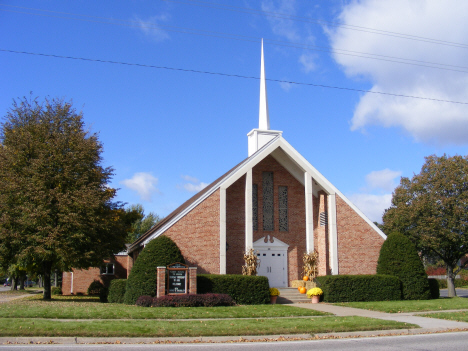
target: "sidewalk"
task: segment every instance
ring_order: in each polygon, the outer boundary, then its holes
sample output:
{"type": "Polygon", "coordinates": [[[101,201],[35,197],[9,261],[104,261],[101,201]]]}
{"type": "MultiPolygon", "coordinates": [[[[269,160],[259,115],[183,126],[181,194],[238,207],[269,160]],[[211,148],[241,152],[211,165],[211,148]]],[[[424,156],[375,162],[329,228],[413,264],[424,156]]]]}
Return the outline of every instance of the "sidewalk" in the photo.
{"type": "MultiPolygon", "coordinates": [[[[430,331],[439,332],[456,329],[461,330],[468,330],[468,323],[417,316],[421,312],[407,313],[388,313],[348,307],[334,305],[323,303],[315,304],[304,303],[306,304],[290,304],[292,306],[316,310],[319,311],[332,313],[338,316],[358,316],[409,323],[418,325],[427,332],[430,331]]],[[[431,313],[431,311],[427,311],[426,313],[431,313]]]]}

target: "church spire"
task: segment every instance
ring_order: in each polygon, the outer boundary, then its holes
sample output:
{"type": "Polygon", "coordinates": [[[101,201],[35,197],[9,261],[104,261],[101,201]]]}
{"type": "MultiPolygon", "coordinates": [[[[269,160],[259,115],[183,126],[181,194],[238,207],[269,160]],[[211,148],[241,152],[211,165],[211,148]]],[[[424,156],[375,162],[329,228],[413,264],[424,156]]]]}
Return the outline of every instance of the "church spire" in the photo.
{"type": "Polygon", "coordinates": [[[268,104],[266,84],[264,61],[263,39],[262,38],[261,47],[261,63],[260,86],[260,93],[259,116],[259,130],[270,130],[270,125],[268,109],[268,104]]]}

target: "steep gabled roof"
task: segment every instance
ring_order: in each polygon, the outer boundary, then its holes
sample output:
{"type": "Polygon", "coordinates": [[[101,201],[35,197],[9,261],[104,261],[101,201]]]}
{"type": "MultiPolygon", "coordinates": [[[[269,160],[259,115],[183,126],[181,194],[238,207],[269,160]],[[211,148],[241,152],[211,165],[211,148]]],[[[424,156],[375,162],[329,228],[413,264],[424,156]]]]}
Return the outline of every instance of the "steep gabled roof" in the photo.
{"type": "Polygon", "coordinates": [[[349,200],[320,173],[280,135],[273,139],[252,155],[244,160],[189,199],[138,239],[129,247],[128,252],[130,253],[142,245],[158,236],[164,232],[209,196],[221,187],[226,189],[266,157],[270,155],[273,157],[284,167],[302,184],[304,184],[304,172],[307,172],[314,179],[315,185],[329,194],[337,194],[385,240],[387,236],[371,221],[349,200]]]}

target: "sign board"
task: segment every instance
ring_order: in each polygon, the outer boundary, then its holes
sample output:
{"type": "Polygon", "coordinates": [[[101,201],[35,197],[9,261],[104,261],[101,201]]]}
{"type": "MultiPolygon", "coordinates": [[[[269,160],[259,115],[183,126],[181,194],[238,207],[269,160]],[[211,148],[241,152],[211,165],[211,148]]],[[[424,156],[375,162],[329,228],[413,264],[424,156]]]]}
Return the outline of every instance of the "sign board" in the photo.
{"type": "Polygon", "coordinates": [[[168,272],[167,277],[168,284],[167,285],[167,291],[169,295],[174,294],[188,294],[187,284],[188,286],[187,272],[188,274],[188,266],[180,263],[174,263],[166,267],[168,272]]]}

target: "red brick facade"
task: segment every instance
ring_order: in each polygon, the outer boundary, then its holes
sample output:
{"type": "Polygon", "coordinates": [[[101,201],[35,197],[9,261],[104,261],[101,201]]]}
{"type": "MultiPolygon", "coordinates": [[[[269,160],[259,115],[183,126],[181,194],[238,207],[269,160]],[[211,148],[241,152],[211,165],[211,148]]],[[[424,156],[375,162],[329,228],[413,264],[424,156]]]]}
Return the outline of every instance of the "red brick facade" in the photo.
{"type": "Polygon", "coordinates": [[[104,285],[109,286],[111,279],[127,279],[128,257],[127,255],[120,255],[115,257],[115,259],[103,261],[106,263],[114,263],[114,274],[110,275],[102,275],[99,268],[90,268],[86,270],[77,269],[73,269],[72,272],[64,272],[62,280],[62,292],[64,295],[77,294],[77,293],[86,294],[89,286],[95,279],[103,283],[104,285]]]}
{"type": "Polygon", "coordinates": [[[381,245],[383,244],[384,240],[372,227],[338,196],[336,198],[337,217],[338,249],[339,274],[376,274],[376,267],[381,245]]]}

